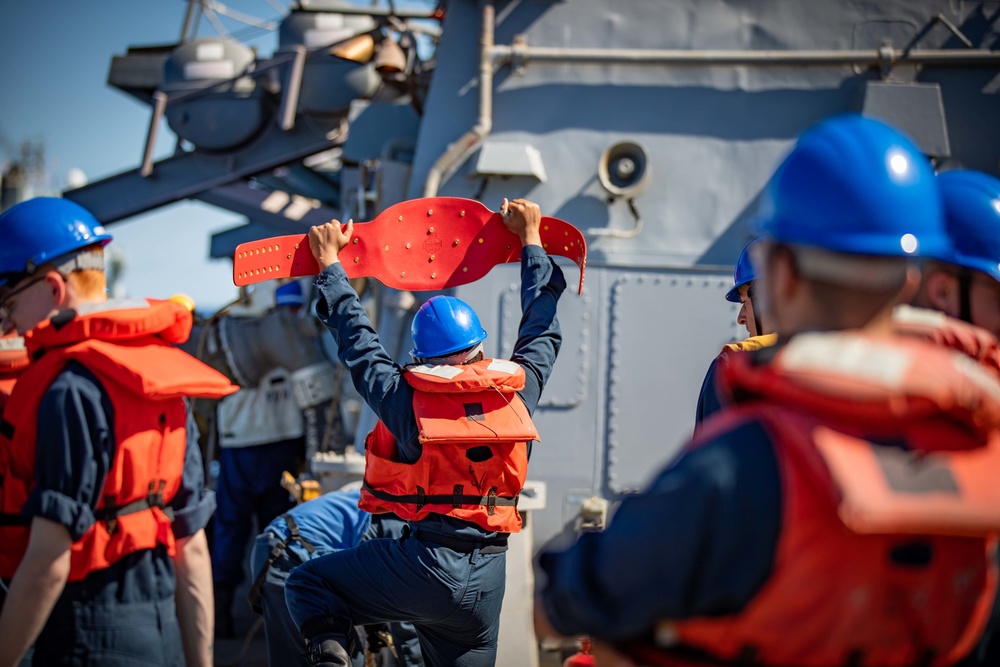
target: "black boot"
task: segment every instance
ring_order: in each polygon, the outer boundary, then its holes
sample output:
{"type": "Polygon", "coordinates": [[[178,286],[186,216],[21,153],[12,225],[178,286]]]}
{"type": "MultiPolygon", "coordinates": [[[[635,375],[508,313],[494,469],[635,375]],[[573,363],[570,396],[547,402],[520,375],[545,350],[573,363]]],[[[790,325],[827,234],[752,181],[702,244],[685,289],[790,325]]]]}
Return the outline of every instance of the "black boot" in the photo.
{"type": "Polygon", "coordinates": [[[232,608],[234,593],[234,587],[226,584],[215,583],[214,587],[215,609],[215,628],[214,637],[217,639],[231,639],[235,637],[234,623],[233,619],[232,608]]]}
{"type": "Polygon", "coordinates": [[[315,637],[308,642],[308,657],[310,665],[317,667],[352,667],[352,662],[345,646],[348,644],[348,639],[342,635],[326,634],[315,637]]]}

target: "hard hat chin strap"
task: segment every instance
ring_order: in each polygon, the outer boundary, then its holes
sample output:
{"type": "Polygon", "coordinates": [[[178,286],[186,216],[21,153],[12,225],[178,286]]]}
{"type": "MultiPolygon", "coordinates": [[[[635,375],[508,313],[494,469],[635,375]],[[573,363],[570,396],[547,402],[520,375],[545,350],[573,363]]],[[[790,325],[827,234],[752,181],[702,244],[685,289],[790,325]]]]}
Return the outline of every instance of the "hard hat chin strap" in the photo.
{"type": "Polygon", "coordinates": [[[748,317],[748,319],[752,324],[752,335],[756,337],[762,335],[759,312],[759,301],[756,297],[755,290],[752,282],[747,291],[748,300],[750,301],[752,316],[748,317]]]}
{"type": "Polygon", "coordinates": [[[959,291],[959,318],[963,321],[972,324],[971,305],[971,290],[972,276],[970,271],[964,268],[959,271],[957,276],[959,291]]]}

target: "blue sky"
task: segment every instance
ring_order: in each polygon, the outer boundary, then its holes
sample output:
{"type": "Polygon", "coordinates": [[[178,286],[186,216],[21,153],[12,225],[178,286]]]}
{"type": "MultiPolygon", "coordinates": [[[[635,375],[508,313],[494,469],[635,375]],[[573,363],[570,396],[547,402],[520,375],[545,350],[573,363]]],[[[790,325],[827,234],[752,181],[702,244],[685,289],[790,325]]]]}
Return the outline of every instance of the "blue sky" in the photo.
{"type": "MultiPolygon", "coordinates": [[[[65,190],[67,173],[73,168],[82,170],[91,182],[140,165],[151,108],[105,84],[113,55],[124,55],[128,47],[177,43],[187,5],[184,0],[8,0],[0,3],[0,153],[0,164],[12,157],[9,148],[27,140],[44,140],[51,187],[54,192],[65,190]]],[[[239,225],[245,219],[233,213],[195,202],[182,202],[112,225],[113,245],[125,258],[124,286],[130,296],[165,297],[182,291],[194,298],[200,310],[211,310],[236,297],[229,260],[208,260],[209,235],[215,231],[239,225]]],[[[291,0],[224,0],[225,6],[266,20],[280,19],[291,0]]],[[[170,155],[176,140],[164,123],[160,131],[156,151],[157,159],[170,155]]],[[[276,33],[258,32],[259,37],[250,42],[262,56],[270,55],[276,44],[276,33]]],[[[202,18],[198,35],[206,36],[218,33],[202,18]]],[[[224,19],[227,29],[245,32],[247,26],[224,19]]]]}

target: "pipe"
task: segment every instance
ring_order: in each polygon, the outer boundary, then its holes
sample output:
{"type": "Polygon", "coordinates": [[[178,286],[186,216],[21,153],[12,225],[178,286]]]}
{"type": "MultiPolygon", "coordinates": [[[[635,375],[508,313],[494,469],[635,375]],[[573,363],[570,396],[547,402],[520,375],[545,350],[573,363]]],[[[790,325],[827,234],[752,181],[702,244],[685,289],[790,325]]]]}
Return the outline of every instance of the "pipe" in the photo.
{"type": "Polygon", "coordinates": [[[495,8],[492,0],[482,0],[479,75],[479,108],[477,122],[456,141],[449,146],[430,168],[425,183],[423,197],[436,197],[443,179],[455,170],[490,133],[492,128],[493,76],[494,68],[493,60],[494,40],[495,8]]]}
{"type": "Polygon", "coordinates": [[[281,129],[287,132],[294,128],[300,93],[307,50],[303,45],[296,45],[292,48],[294,55],[282,91],[279,115],[281,129]]]}
{"type": "Polygon", "coordinates": [[[808,65],[819,66],[842,65],[865,65],[888,66],[900,64],[966,66],[1000,65],[1000,51],[984,49],[954,50],[949,49],[901,50],[887,46],[874,50],[712,50],[622,49],[543,47],[531,47],[523,42],[496,46],[492,49],[493,60],[499,65],[508,64],[518,68],[529,62],[673,65],[808,65]]]}
{"type": "Polygon", "coordinates": [[[140,174],[143,178],[147,178],[152,174],[153,168],[153,154],[160,123],[164,115],[168,102],[168,94],[157,90],[153,95],[154,111],[147,134],[140,174]]]}
{"type": "Polygon", "coordinates": [[[413,8],[395,8],[363,6],[339,6],[334,9],[319,3],[314,7],[308,4],[299,3],[295,10],[302,12],[329,13],[347,16],[395,17],[402,19],[433,19],[440,20],[444,17],[439,9],[428,10],[413,8]]]}

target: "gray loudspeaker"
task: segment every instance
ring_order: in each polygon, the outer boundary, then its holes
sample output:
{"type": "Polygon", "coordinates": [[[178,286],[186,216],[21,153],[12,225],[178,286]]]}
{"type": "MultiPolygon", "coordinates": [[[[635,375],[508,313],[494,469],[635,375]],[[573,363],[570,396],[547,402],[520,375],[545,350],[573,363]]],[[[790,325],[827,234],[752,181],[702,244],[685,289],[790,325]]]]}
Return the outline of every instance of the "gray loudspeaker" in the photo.
{"type": "Polygon", "coordinates": [[[598,167],[599,180],[604,188],[613,196],[634,197],[645,188],[648,183],[650,170],[648,156],[645,150],[641,145],[631,142],[622,142],[614,145],[605,150],[600,159],[598,167]]]}

